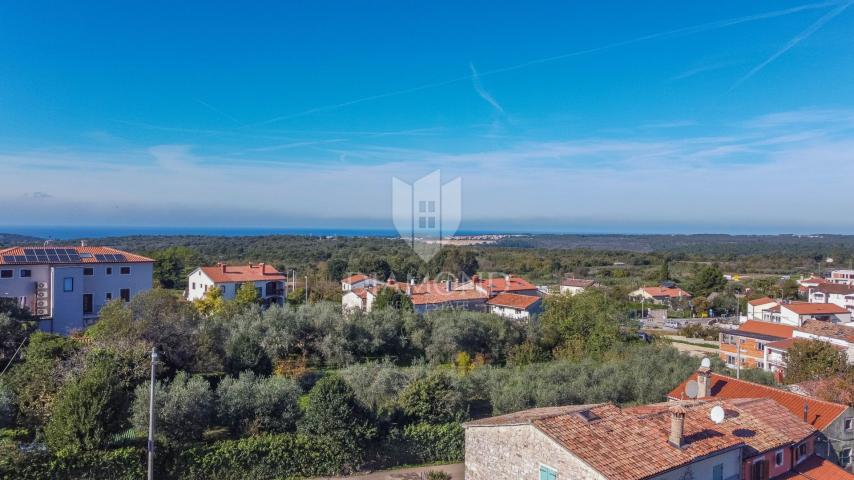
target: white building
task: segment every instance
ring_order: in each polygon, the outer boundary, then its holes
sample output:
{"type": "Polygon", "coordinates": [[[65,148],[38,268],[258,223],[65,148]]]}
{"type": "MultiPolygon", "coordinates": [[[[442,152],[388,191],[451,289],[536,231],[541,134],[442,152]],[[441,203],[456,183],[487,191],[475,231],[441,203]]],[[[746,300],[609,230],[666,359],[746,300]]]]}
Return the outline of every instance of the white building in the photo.
{"type": "Polygon", "coordinates": [[[367,312],[370,312],[373,304],[376,299],[377,293],[376,288],[356,288],[348,291],[342,295],[342,308],[346,311],[352,311],[359,310],[367,312]]]}
{"type": "Polygon", "coordinates": [[[747,304],[747,320],[763,320],[763,312],[777,306],[778,302],[768,297],[757,298],[759,299],[750,300],[747,304]]]}
{"type": "Polygon", "coordinates": [[[844,308],[831,303],[790,303],[780,305],[780,323],[797,327],[803,325],[804,321],[814,319],[836,324],[847,324],[852,322],[852,313],[844,308]]]}
{"type": "Polygon", "coordinates": [[[854,285],[854,270],[835,270],[831,272],[830,281],[831,283],[840,284],[854,285]]]}
{"type": "Polygon", "coordinates": [[[206,292],[213,288],[219,288],[224,299],[234,299],[237,292],[243,285],[249,283],[255,287],[259,297],[265,305],[276,304],[283,305],[285,296],[287,279],[285,275],[273,267],[264,263],[243,265],[228,265],[224,263],[220,263],[214,266],[199,267],[189,274],[188,281],[188,289],[186,293],[186,299],[190,301],[198,300],[204,297],[206,292]]]}
{"type": "Polygon", "coordinates": [[[542,299],[536,296],[510,293],[501,293],[486,301],[489,311],[506,318],[525,321],[530,320],[531,317],[541,311],[542,299]]]}
{"type": "Polygon", "coordinates": [[[341,284],[343,292],[348,292],[354,289],[363,288],[361,289],[375,287],[383,283],[373,278],[361,273],[357,273],[342,279],[341,284]]]}
{"type": "Polygon", "coordinates": [[[566,278],[562,280],[560,287],[560,294],[566,294],[575,295],[583,292],[587,289],[592,287],[596,284],[594,280],[570,278],[566,278]]]}
{"type": "Polygon", "coordinates": [[[0,250],[0,297],[13,298],[21,306],[27,308],[39,319],[41,330],[61,334],[83,329],[97,320],[100,309],[110,301],[120,299],[128,302],[133,296],[152,288],[153,259],[106,247],[60,247],[46,246],[42,247],[14,247],[0,250]]]}
{"type": "Polygon", "coordinates": [[[832,303],[848,310],[854,313],[854,285],[840,284],[825,284],[809,289],[809,303],[832,303]]]}

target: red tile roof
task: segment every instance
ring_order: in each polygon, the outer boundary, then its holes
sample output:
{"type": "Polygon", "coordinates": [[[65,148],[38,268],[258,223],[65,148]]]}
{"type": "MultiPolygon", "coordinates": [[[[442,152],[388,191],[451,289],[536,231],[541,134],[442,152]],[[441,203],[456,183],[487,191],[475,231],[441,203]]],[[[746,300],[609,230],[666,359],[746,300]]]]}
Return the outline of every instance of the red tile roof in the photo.
{"type": "Polygon", "coordinates": [[[780,308],[789,310],[799,315],[809,315],[832,314],[842,314],[851,313],[846,309],[833,303],[791,303],[791,304],[782,304],[780,308]]]}
{"type": "Polygon", "coordinates": [[[648,294],[654,297],[667,297],[672,298],[691,297],[692,295],[686,291],[680,288],[676,287],[645,287],[641,289],[648,294]]]}
{"type": "Polygon", "coordinates": [[[411,286],[411,292],[410,297],[412,301],[413,305],[421,305],[438,304],[481,300],[486,301],[488,296],[484,293],[475,289],[454,289],[453,285],[449,291],[446,283],[438,282],[425,282],[411,286]]]}
{"type": "Polygon", "coordinates": [[[780,338],[781,339],[793,337],[794,327],[792,326],[753,320],[749,320],[731,333],[736,335],[740,332],[754,333],[764,335],[780,338]]]}
{"type": "Polygon", "coordinates": [[[827,337],[854,343],[854,328],[846,325],[834,324],[826,321],[816,320],[805,320],[799,330],[803,332],[825,337],[827,337]]]}
{"type": "Polygon", "coordinates": [[[775,300],[771,298],[766,296],[767,297],[763,297],[749,301],[748,303],[753,306],[759,306],[773,303],[777,303],[776,302],[775,300]]]}
{"type": "Polygon", "coordinates": [[[540,297],[532,295],[524,295],[509,293],[501,293],[486,302],[487,304],[518,309],[524,311],[539,301],[540,297]]]}
{"type": "Polygon", "coordinates": [[[519,277],[510,275],[509,280],[503,276],[499,277],[480,279],[479,284],[493,294],[500,292],[509,292],[529,290],[537,290],[536,286],[519,277]]]}
{"type": "Polygon", "coordinates": [[[773,348],[786,351],[793,346],[796,339],[792,338],[787,338],[789,339],[785,339],[765,344],[765,348],[773,348]]]}
{"type": "Polygon", "coordinates": [[[611,404],[542,408],[466,423],[465,428],[524,425],[530,425],[544,433],[608,479],[635,480],[647,478],[691,463],[706,456],[745,446],[749,455],[792,444],[815,434],[815,429],[801,422],[794,416],[769,399],[745,399],[722,402],[726,413],[725,420],[717,425],[708,416],[714,402],[700,402],[678,406],[685,415],[683,442],[681,449],[668,444],[672,403],[666,403],[621,409],[611,404]]]}
{"type": "Polygon", "coordinates": [[[823,284],[816,287],[810,287],[809,289],[814,292],[821,292],[826,294],[830,294],[845,295],[854,294],[854,285],[843,284],[839,284],[827,283],[828,284],[823,284]]]}
{"type": "MultiPolygon", "coordinates": [[[[803,418],[804,404],[808,407],[807,423],[820,430],[824,429],[848,408],[844,405],[819,400],[771,387],[712,373],[711,380],[711,397],[722,399],[755,398],[771,398],[797,417],[803,418]]],[[[696,380],[696,375],[692,375],[668,394],[669,399],[682,399],[687,383],[692,380],[696,380]]]]}
{"type": "Polygon", "coordinates": [[[247,265],[227,265],[205,266],[200,268],[213,282],[218,283],[243,282],[266,281],[286,281],[286,277],[272,266],[263,264],[251,264],[247,265]]]}
{"type": "Polygon", "coordinates": [[[847,472],[828,460],[827,460],[814,455],[795,466],[794,471],[789,472],[776,479],[783,480],[854,480],[854,474],[847,472]]]}
{"type": "MultiPolygon", "coordinates": [[[[153,259],[110,247],[100,246],[52,246],[30,247],[11,247],[0,250],[0,264],[6,264],[3,257],[6,256],[24,256],[24,249],[42,250],[47,249],[59,249],[74,250],[80,255],[82,255],[80,262],[71,263],[65,262],[63,263],[72,265],[78,263],[88,264],[111,263],[143,263],[154,262],[153,259]],[[125,255],[125,261],[103,260],[98,260],[94,255],[125,255]]],[[[60,262],[42,261],[31,263],[32,264],[41,265],[48,264],[57,264],[60,262]]]]}
{"type": "Polygon", "coordinates": [[[370,278],[366,275],[362,274],[354,274],[342,279],[342,283],[349,284],[351,285],[368,279],[370,278]]]}

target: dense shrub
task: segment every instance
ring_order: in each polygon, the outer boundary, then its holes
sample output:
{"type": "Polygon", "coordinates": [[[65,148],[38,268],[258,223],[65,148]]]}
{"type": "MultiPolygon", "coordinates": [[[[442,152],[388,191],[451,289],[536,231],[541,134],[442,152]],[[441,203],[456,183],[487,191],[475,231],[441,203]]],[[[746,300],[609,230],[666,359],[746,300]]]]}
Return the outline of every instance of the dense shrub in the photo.
{"type": "Polygon", "coordinates": [[[415,377],[426,374],[426,366],[417,366],[401,368],[394,365],[391,361],[385,359],[380,362],[367,362],[354,365],[340,371],[341,377],[350,385],[360,403],[380,415],[389,414],[397,405],[397,399],[400,394],[415,377]]]}
{"type": "Polygon", "coordinates": [[[13,425],[16,415],[16,406],[14,394],[8,386],[1,382],[0,383],[0,428],[5,428],[13,425]]]}
{"type": "Polygon", "coordinates": [[[65,455],[54,456],[45,452],[22,453],[14,445],[5,448],[0,444],[0,480],[37,480],[52,479],[75,480],[107,479],[116,480],[137,480],[145,477],[145,453],[144,449],[128,447],[110,450],[102,450],[86,451],[65,455]]]}
{"type": "Polygon", "coordinates": [[[250,371],[242,373],[238,378],[227,377],[220,382],[217,388],[217,409],[221,424],[229,426],[233,434],[278,433],[294,430],[299,413],[298,404],[300,389],[293,380],[281,377],[257,377],[250,371]]]}
{"type": "MultiPolygon", "coordinates": [[[[168,441],[177,443],[200,440],[204,431],[210,425],[214,410],[213,395],[206,379],[196,376],[190,376],[183,372],[179,372],[172,381],[167,384],[156,382],[155,389],[156,432],[168,441]]],[[[132,410],[131,422],[137,431],[147,431],[149,420],[149,382],[136,387],[132,410]]]]}
{"type": "Polygon", "coordinates": [[[396,462],[401,464],[445,462],[461,462],[464,457],[465,436],[463,427],[457,421],[443,424],[434,424],[420,423],[405,426],[402,430],[392,430],[386,440],[387,450],[393,453],[396,462]]]}
{"type": "Polygon", "coordinates": [[[460,421],[465,418],[467,414],[465,401],[459,390],[455,388],[454,380],[448,372],[438,370],[426,377],[414,380],[400,393],[399,404],[404,414],[415,422],[438,423],[443,423],[455,421],[460,421]]]}

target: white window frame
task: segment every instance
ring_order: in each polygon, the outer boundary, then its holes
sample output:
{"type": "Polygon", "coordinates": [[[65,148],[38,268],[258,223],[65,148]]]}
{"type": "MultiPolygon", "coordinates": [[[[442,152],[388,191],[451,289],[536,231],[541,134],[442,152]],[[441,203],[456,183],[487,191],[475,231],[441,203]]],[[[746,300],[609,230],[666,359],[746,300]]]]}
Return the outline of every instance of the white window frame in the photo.
{"type": "Polygon", "coordinates": [[[785,460],[785,454],[783,449],[780,449],[775,452],[775,466],[779,467],[780,466],[784,464],[785,460]],[[779,455],[780,460],[778,463],[777,459],[779,455]]]}
{"type": "Polygon", "coordinates": [[[850,448],[841,449],[839,458],[840,460],[840,466],[845,467],[849,467],[852,463],[852,455],[854,455],[852,452],[852,448],[848,447],[850,448]],[[847,461],[844,460],[847,459],[847,461]]]}
{"type": "Polygon", "coordinates": [[[119,274],[122,275],[131,275],[131,267],[129,266],[121,266],[123,267],[119,267],[119,274]],[[123,270],[124,270],[127,269],[127,273],[124,273],[123,270]]]}
{"type": "Polygon", "coordinates": [[[846,417],[844,420],[843,426],[845,431],[847,431],[854,430],[854,417],[846,417]]]}

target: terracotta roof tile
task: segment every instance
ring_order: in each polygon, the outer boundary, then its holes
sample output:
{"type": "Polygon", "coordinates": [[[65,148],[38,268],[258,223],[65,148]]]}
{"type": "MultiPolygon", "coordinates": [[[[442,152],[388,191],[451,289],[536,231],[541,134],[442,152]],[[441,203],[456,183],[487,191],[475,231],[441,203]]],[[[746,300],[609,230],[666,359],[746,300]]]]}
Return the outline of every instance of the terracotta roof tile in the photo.
{"type": "Polygon", "coordinates": [[[778,303],[773,299],[772,298],[765,296],[767,297],[763,297],[749,301],[748,303],[753,306],[759,306],[774,303],[778,303]]]}
{"type": "Polygon", "coordinates": [[[692,295],[686,291],[680,288],[676,287],[644,287],[642,290],[654,297],[667,297],[672,298],[691,297],[692,295]]]}
{"type": "Polygon", "coordinates": [[[781,305],[781,308],[789,310],[799,315],[839,314],[851,313],[846,309],[833,303],[791,303],[781,305]]]}
{"type": "Polygon", "coordinates": [[[349,284],[351,285],[368,279],[369,278],[367,275],[361,274],[357,274],[351,275],[342,279],[342,283],[349,284]]]}
{"type": "Polygon", "coordinates": [[[217,283],[268,281],[287,281],[286,277],[272,266],[263,264],[250,264],[248,265],[227,265],[205,266],[200,268],[210,279],[217,283]]]}
{"type": "Polygon", "coordinates": [[[527,309],[539,301],[540,301],[540,297],[532,295],[524,295],[509,293],[501,293],[486,302],[487,304],[492,305],[507,307],[523,310],[527,309]]]}
{"type": "MultiPolygon", "coordinates": [[[[798,418],[803,418],[804,404],[808,407],[807,423],[822,431],[847,409],[846,405],[837,404],[799,395],[795,393],[718,374],[712,372],[711,379],[711,397],[721,399],[754,398],[768,398],[774,400],[798,418]]],[[[682,399],[687,381],[696,380],[695,374],[667,394],[670,399],[682,399]]]]}
{"type": "Polygon", "coordinates": [[[828,337],[849,342],[854,344],[854,327],[831,323],[827,321],[815,320],[805,320],[798,330],[804,332],[820,336],[828,337]]]}
{"type": "Polygon", "coordinates": [[[813,455],[796,466],[794,470],[776,478],[782,480],[854,480],[854,474],[847,472],[831,462],[815,455],[813,455]]]}
{"type": "MultiPolygon", "coordinates": [[[[24,256],[24,249],[32,249],[37,251],[48,249],[58,249],[75,250],[81,257],[80,262],[71,263],[63,262],[63,264],[68,264],[73,265],[77,263],[88,264],[113,263],[143,263],[154,262],[153,259],[110,247],[102,246],[52,246],[32,247],[11,247],[0,250],[0,264],[6,264],[3,256],[24,256]],[[124,255],[126,261],[104,260],[100,260],[94,255],[124,255]]],[[[33,264],[37,265],[52,264],[59,264],[59,262],[41,261],[26,263],[15,263],[18,264],[33,264]]]]}
{"type": "Polygon", "coordinates": [[[732,333],[737,335],[740,332],[744,332],[765,335],[782,339],[793,337],[794,327],[792,326],[753,320],[748,320],[732,333]]]}

